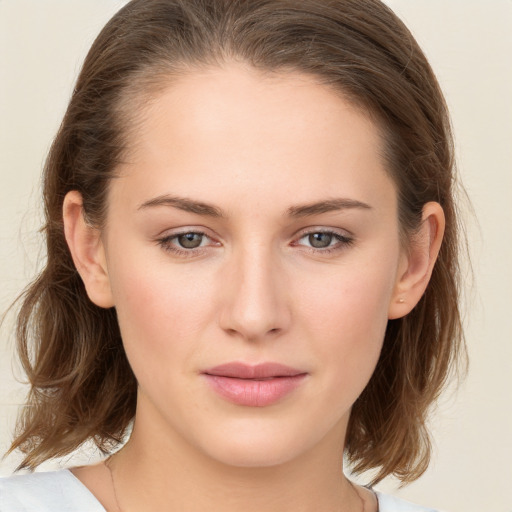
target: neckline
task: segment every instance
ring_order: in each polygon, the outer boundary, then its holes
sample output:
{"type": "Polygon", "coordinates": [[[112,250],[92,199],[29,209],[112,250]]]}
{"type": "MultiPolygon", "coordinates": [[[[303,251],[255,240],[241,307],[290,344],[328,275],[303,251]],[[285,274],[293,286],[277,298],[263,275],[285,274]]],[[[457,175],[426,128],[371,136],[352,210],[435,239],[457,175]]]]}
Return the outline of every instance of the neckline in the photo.
{"type": "MultiPolygon", "coordinates": [[[[95,501],[98,507],[98,512],[107,512],[106,510],[89,488],[78,478],[77,478],[69,468],[66,468],[62,470],[70,476],[73,480],[76,486],[80,488],[84,492],[95,501]]],[[[377,499],[378,504],[378,508],[377,512],[381,510],[382,493],[374,489],[371,489],[375,495],[377,499]]]]}
{"type": "Polygon", "coordinates": [[[77,478],[69,468],[66,468],[62,470],[67,473],[73,480],[75,485],[80,488],[82,492],[87,493],[87,495],[95,501],[98,507],[98,512],[107,512],[106,510],[97,498],[87,486],[78,478],[77,478]]]}

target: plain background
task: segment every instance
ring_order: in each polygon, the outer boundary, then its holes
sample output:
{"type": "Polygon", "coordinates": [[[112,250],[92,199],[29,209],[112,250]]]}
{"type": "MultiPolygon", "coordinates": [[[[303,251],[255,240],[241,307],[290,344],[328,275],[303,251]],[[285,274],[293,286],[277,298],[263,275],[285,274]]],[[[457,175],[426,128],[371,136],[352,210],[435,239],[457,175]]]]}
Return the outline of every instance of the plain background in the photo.
{"type": "MultiPolygon", "coordinates": [[[[394,480],[386,481],[378,487],[419,503],[455,512],[512,512],[512,190],[512,0],[388,0],[388,4],[402,17],[422,46],[439,78],[452,113],[460,172],[474,209],[464,208],[475,279],[471,286],[469,274],[465,317],[471,362],[469,376],[457,393],[450,393],[441,401],[432,421],[436,453],[429,471],[417,482],[397,492],[394,480]]],[[[39,177],[45,156],[63,114],[82,61],[92,41],[106,21],[124,2],[117,0],[0,0],[0,311],[4,311],[36,270],[43,254],[38,229],[41,221],[39,177]]],[[[13,360],[12,314],[0,330],[0,453],[7,449],[19,404],[23,401],[24,387],[15,380],[20,372],[13,360]]],[[[10,474],[19,457],[11,456],[0,463],[0,475],[10,474]]],[[[88,460],[88,454],[83,452],[77,460],[88,460]]]]}

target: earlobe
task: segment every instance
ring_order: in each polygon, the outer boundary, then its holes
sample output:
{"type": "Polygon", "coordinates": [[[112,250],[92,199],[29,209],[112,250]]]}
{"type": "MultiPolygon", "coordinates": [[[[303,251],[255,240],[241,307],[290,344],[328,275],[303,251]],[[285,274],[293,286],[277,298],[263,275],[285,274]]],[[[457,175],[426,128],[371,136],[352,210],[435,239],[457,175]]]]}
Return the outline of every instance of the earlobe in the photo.
{"type": "Polygon", "coordinates": [[[398,271],[393,295],[390,302],[388,318],[393,319],[400,318],[408,314],[416,305],[423,295],[431,278],[432,272],[440,250],[445,228],[445,219],[443,210],[440,204],[436,202],[429,202],[423,207],[422,222],[419,230],[410,242],[408,252],[402,256],[398,271]]]}
{"type": "Polygon", "coordinates": [[[84,283],[88,295],[91,301],[98,306],[105,308],[109,308],[114,306],[103,243],[100,235],[100,231],[87,223],[84,215],[82,197],[78,191],[70,191],[65,197],[63,205],[63,217],[65,237],[75,265],[84,283]]]}

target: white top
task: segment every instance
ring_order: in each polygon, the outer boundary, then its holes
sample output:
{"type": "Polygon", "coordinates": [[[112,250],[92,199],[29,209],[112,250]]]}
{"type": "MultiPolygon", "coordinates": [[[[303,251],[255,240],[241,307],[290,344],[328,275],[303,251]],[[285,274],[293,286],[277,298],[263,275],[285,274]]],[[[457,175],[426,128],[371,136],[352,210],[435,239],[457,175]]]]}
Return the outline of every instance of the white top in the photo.
{"type": "MultiPolygon", "coordinates": [[[[43,472],[0,478],[0,512],[106,512],[104,508],[87,488],[68,469],[57,471],[43,472]]],[[[435,510],[418,506],[392,496],[377,492],[379,507],[379,512],[436,512],[435,510]]]]}

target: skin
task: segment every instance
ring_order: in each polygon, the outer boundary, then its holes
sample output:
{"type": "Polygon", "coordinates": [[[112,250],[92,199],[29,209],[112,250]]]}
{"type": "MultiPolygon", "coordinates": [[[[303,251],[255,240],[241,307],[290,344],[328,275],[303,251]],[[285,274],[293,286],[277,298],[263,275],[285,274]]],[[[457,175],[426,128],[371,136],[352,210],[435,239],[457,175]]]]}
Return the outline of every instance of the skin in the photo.
{"type": "MultiPolygon", "coordinates": [[[[124,512],[148,510],[269,511],[348,511],[377,510],[376,500],[369,491],[351,486],[342,473],[343,445],[351,407],[368,382],[379,357],[387,321],[407,314],[423,295],[441,242],[445,219],[438,203],[425,204],[420,234],[407,251],[400,247],[396,190],[382,163],[380,133],[373,123],[338,94],[299,72],[267,76],[239,62],[184,75],[154,99],[130,137],[131,153],[110,188],[106,227],[101,232],[84,223],[80,193],[68,193],[63,207],[67,241],[92,301],[102,307],[116,307],[126,352],[139,384],[137,411],[131,440],[111,461],[119,502],[124,512]],[[229,361],[284,363],[308,374],[299,387],[279,402],[263,408],[231,404],[212,391],[200,374],[206,369],[229,361]],[[169,204],[147,205],[168,194],[215,206],[225,214],[223,218],[185,211],[169,204]],[[366,204],[291,218],[289,208],[341,198],[366,204]],[[195,250],[181,248],[176,232],[205,232],[195,250]],[[314,247],[310,233],[333,232],[344,238],[323,235],[324,247],[314,247]],[[189,255],[171,252],[176,246],[189,255]]],[[[109,511],[118,509],[107,469],[103,464],[75,469],[74,473],[109,511]]]]}

